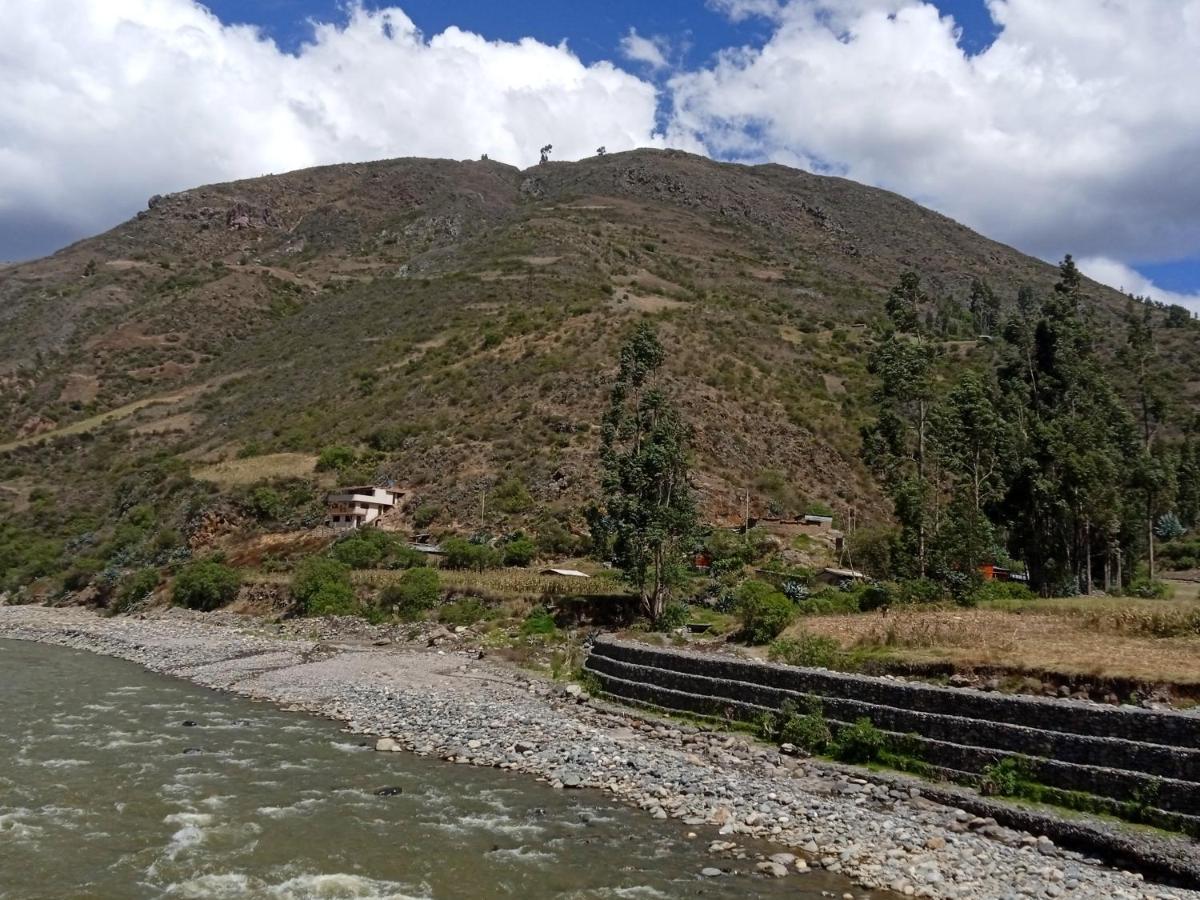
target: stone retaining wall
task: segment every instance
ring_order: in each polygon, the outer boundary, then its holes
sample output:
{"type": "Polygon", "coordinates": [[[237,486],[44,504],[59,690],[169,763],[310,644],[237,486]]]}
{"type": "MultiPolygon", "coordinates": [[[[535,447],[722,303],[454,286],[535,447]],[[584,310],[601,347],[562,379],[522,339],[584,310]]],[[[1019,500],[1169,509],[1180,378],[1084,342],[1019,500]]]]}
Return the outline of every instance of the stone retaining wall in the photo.
{"type": "Polygon", "coordinates": [[[818,697],[833,727],[865,717],[898,741],[907,741],[921,759],[945,773],[969,781],[990,765],[1008,756],[1028,759],[1038,782],[1066,791],[1082,791],[1102,799],[1098,806],[1119,813],[1124,803],[1155,808],[1155,822],[1200,835],[1200,718],[1191,715],[944,688],[895,680],[760,663],[654,647],[603,638],[597,641],[584,666],[599,678],[605,691],[617,697],[694,714],[749,720],[762,713],[777,710],[784,700],[818,697]]]}

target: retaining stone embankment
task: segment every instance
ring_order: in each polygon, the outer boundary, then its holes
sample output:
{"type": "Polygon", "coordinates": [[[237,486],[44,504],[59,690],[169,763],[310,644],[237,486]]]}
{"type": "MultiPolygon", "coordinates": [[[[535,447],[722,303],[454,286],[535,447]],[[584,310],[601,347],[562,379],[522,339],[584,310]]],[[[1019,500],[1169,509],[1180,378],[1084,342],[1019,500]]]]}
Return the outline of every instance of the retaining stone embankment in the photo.
{"type": "Polygon", "coordinates": [[[1193,833],[1200,833],[1200,753],[1193,744],[1200,721],[1189,715],[1135,709],[1089,708],[1075,701],[1050,701],[899,682],[893,680],[758,663],[640,645],[605,638],[597,642],[585,665],[612,695],[664,708],[704,715],[748,720],[764,712],[777,710],[784,700],[818,697],[833,725],[867,717],[879,728],[913,744],[916,755],[943,772],[971,778],[1006,756],[1027,759],[1037,781],[1060,790],[1085,792],[1098,798],[1098,808],[1119,813],[1122,804],[1143,804],[1161,812],[1156,821],[1193,833]],[[966,714],[1000,712],[996,719],[979,719],[966,714]],[[1172,737],[1188,741],[1182,747],[1169,744],[1172,737]]]}

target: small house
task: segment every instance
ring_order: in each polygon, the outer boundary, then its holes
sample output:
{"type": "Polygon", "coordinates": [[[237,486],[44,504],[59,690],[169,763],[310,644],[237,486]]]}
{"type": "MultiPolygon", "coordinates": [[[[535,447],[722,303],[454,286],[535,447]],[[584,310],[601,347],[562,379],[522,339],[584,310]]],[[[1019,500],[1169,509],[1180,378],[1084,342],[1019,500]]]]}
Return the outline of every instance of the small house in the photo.
{"type": "Polygon", "coordinates": [[[374,524],[386,512],[394,508],[401,502],[405,492],[397,489],[374,486],[352,486],[339,489],[327,496],[327,520],[329,525],[337,530],[351,530],[374,524]]]}
{"type": "Polygon", "coordinates": [[[859,581],[865,579],[865,574],[856,570],[830,567],[824,569],[816,576],[816,580],[825,584],[835,585],[847,581],[859,581]]]}

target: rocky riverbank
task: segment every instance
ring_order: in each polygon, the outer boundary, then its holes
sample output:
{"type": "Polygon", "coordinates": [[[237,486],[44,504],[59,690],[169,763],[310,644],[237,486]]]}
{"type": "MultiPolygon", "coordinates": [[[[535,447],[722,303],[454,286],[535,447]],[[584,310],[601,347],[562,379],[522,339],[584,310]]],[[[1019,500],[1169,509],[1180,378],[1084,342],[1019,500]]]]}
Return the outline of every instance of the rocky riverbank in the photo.
{"type": "Polygon", "coordinates": [[[1013,831],[959,809],[931,802],[915,787],[871,783],[848,770],[785,756],[737,736],[663,723],[589,700],[580,694],[482,658],[470,636],[425,635],[417,642],[401,642],[400,631],[362,625],[300,621],[276,625],[226,615],[167,610],[142,618],[101,618],[82,610],[0,606],[0,636],[53,643],[127,659],[160,673],[344,721],[350,731],[370,736],[380,750],[406,750],[451,761],[518,770],[565,788],[606,789],[660,819],[676,817],[709,833],[713,863],[703,874],[722,878],[724,860],[748,854],[742,844],[767,840],[779,850],[756,861],[764,876],[801,878],[813,866],[842,873],[868,889],[892,890],[900,895],[945,898],[1095,897],[1200,900],[1200,893],[1155,885],[1060,848],[1044,837],[1013,831]]]}

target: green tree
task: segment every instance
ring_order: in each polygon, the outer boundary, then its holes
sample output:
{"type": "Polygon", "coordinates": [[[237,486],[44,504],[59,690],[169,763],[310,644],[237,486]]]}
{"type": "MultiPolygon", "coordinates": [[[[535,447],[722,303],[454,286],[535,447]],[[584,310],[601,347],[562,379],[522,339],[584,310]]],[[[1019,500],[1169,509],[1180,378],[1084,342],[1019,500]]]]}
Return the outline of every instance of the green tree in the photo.
{"type": "Polygon", "coordinates": [[[1005,406],[1014,412],[1014,465],[1002,506],[1014,555],[1027,562],[1032,586],[1044,594],[1090,590],[1093,583],[1092,561],[1099,544],[1107,564],[1112,523],[1120,518],[1129,459],[1133,454],[1131,419],[1107,379],[1094,350],[1092,332],[1083,310],[1082,278],[1070,255],[1060,265],[1060,277],[1053,290],[1036,311],[1026,297],[1019,298],[1017,318],[1004,330],[1008,346],[1000,377],[1006,393],[1005,406]]]}
{"type": "Polygon", "coordinates": [[[933,496],[928,443],[929,416],[933,395],[932,370],[935,354],[918,327],[916,311],[924,296],[920,291],[918,277],[907,272],[889,296],[886,308],[896,330],[884,337],[868,359],[868,369],[879,381],[873,396],[878,410],[877,419],[862,429],[863,456],[887,489],[901,527],[901,544],[913,563],[913,574],[923,577],[927,567],[927,549],[933,496]],[[911,329],[911,336],[899,333],[911,329]]]}
{"type": "Polygon", "coordinates": [[[687,458],[690,430],[661,390],[655,386],[656,376],[665,361],[665,352],[652,327],[642,323],[621,350],[618,375],[611,391],[609,409],[603,420],[600,453],[603,509],[592,521],[596,546],[611,546],[616,564],[628,582],[637,589],[644,614],[655,623],[662,617],[673,586],[683,577],[685,554],[697,524],[687,458]]]}
{"type": "Polygon", "coordinates": [[[171,591],[174,603],[193,609],[211,611],[230,602],[236,597],[241,585],[241,576],[237,571],[215,560],[198,560],[185,565],[176,577],[171,591]]]}
{"type": "Polygon", "coordinates": [[[999,324],[1000,308],[999,300],[986,281],[976,278],[972,282],[968,302],[969,310],[978,333],[992,335],[999,324]]]}
{"type": "Polygon", "coordinates": [[[1126,343],[1120,355],[1122,362],[1134,381],[1135,408],[1141,431],[1141,451],[1135,465],[1136,483],[1143,497],[1144,533],[1146,540],[1148,577],[1152,582],[1155,577],[1155,519],[1173,499],[1173,470],[1156,451],[1156,439],[1166,413],[1166,379],[1157,354],[1153,324],[1153,309],[1148,299],[1131,297],[1126,317],[1126,343]]]}
{"type": "Polygon", "coordinates": [[[930,427],[932,451],[949,486],[951,500],[947,513],[947,527],[939,532],[941,555],[951,568],[971,574],[995,552],[996,536],[987,508],[1002,495],[1005,485],[1004,461],[1012,451],[1010,431],[999,409],[998,387],[982,373],[967,371],[932,412],[930,427]]]}
{"type": "Polygon", "coordinates": [[[300,612],[304,615],[314,616],[331,615],[354,615],[360,610],[349,575],[350,568],[330,557],[309,557],[300,564],[293,575],[290,590],[300,612]]]}

